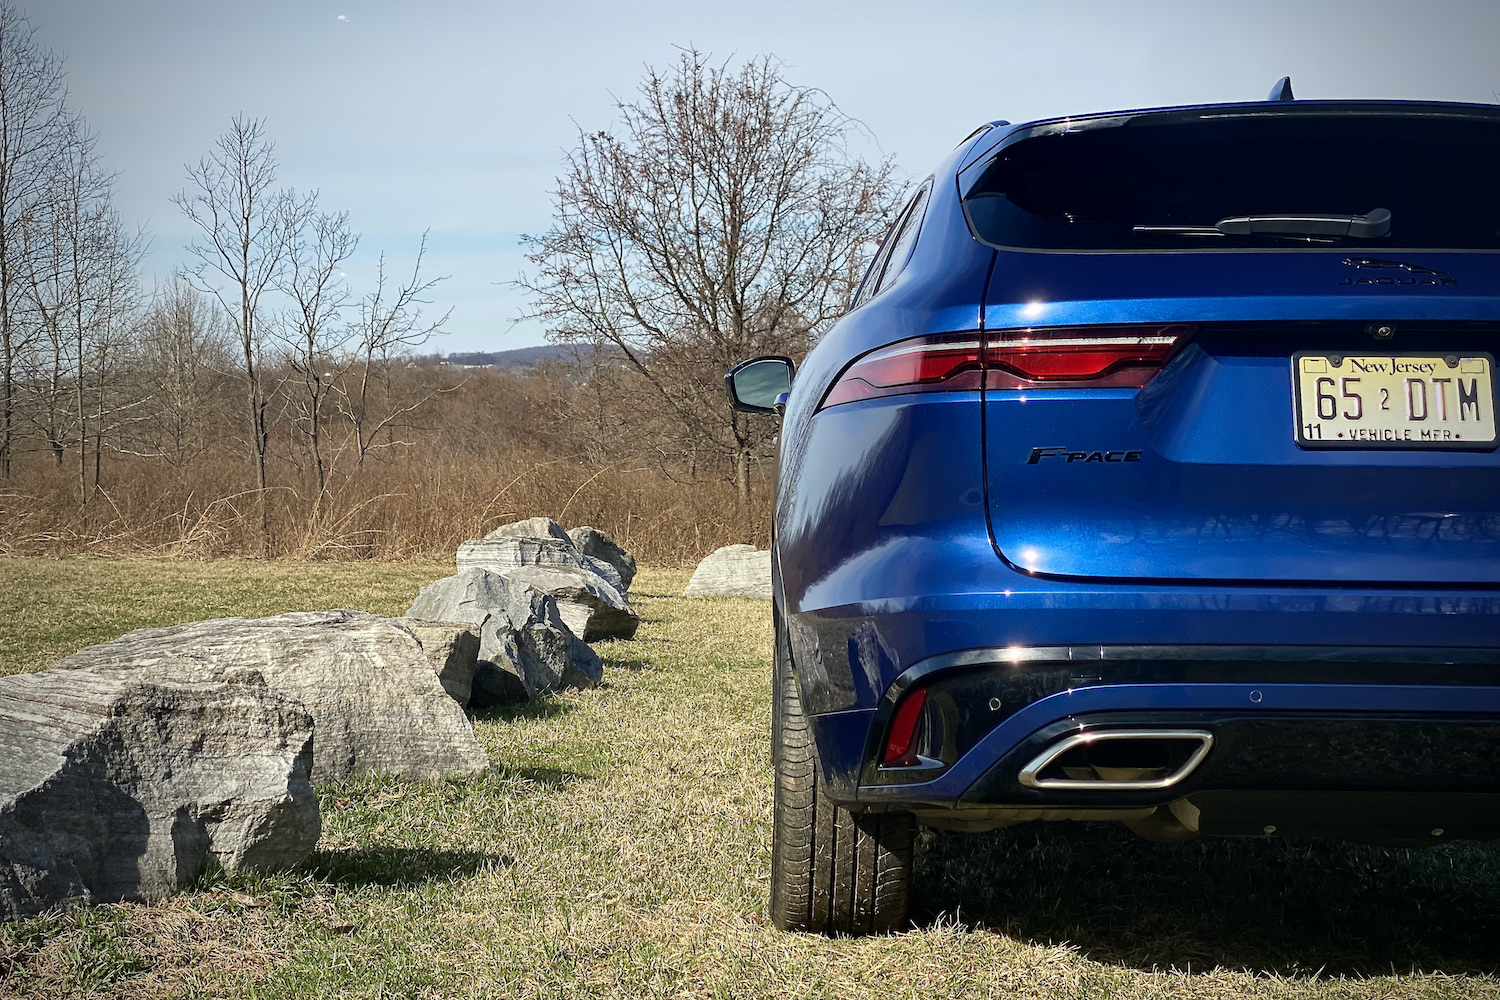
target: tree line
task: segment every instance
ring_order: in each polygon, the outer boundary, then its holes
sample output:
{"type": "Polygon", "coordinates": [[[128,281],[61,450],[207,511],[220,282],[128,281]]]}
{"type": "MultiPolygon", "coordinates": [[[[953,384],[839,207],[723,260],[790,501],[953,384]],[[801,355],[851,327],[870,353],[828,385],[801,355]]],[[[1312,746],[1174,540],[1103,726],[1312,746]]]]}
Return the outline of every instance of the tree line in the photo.
{"type": "Polygon", "coordinates": [[[105,458],[126,454],[180,467],[208,445],[223,422],[222,397],[235,384],[242,399],[239,437],[248,442],[265,551],[271,551],[265,499],[272,428],[284,424],[307,453],[315,503],[327,490],[334,450],[349,453],[356,465],[393,440],[392,430],[428,397],[401,398],[388,392],[390,366],[442,328],[447,314],[428,319],[422,312],[440,278],[424,277],[425,234],[410,272],[393,275],[382,253],[372,290],[356,295],[341,275],[360,242],[347,213],[323,209],[318,195],[278,185],[275,149],[263,120],[237,115],[209,153],[186,167],[186,183],[172,200],[198,233],[187,248],[191,265],[148,293],[139,275],[148,237],[127,225],[113,205],[114,179],[104,167],[97,137],[69,99],[62,59],[39,44],[34,27],[14,4],[0,2],[0,477],[11,480],[23,458],[40,453],[59,469],[74,455],[77,506],[87,509],[102,492],[105,458]]]}
{"type": "MultiPolygon", "coordinates": [[[[614,130],[582,131],[553,193],[553,225],[524,239],[531,267],[519,281],[553,342],[577,346],[570,360],[542,364],[534,375],[466,374],[418,362],[416,351],[442,331],[450,314],[432,307],[441,280],[425,273],[426,234],[408,267],[379,258],[372,288],[352,289],[342,271],[361,243],[348,214],[278,182],[276,149],[264,120],[240,114],[186,173],[173,202],[193,229],[186,267],[148,291],[140,278],[148,238],[119,217],[97,138],[69,100],[61,59],[39,44],[32,26],[10,0],[0,2],[0,481],[0,551],[102,538],[196,539],[206,523],[220,551],[273,555],[320,550],[309,538],[348,540],[402,529],[389,511],[431,491],[463,460],[579,484],[569,496],[652,497],[646,504],[692,512],[694,539],[758,540],[766,501],[751,495],[774,453],[774,420],[729,412],[722,389],[723,371],[751,354],[802,355],[851,301],[866,263],[892,212],[897,185],[891,160],[868,163],[849,150],[860,129],[820,91],[790,85],[769,57],[730,67],[688,49],[668,73],[648,72],[634,101],[617,101],[614,130]],[[704,520],[710,501],[663,502],[664,490],[719,482],[731,490],[735,515],[704,520]],[[561,473],[559,461],[590,471],[561,473]]],[[[684,528],[634,510],[595,514],[682,535],[684,528]]],[[[552,484],[509,484],[490,497],[561,497],[552,484]]],[[[417,550],[434,545],[430,518],[417,550]]],[[[367,539],[348,549],[374,552],[367,539]]]]}

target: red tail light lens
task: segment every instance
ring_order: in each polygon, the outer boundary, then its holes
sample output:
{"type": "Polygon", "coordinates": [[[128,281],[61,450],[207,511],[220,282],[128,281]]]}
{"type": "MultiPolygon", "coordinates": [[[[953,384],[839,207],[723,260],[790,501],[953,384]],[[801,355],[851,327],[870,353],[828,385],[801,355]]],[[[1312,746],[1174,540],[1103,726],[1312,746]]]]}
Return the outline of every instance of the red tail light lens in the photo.
{"type": "Polygon", "coordinates": [[[978,390],[982,377],[982,344],[979,333],[919,337],[899,342],[861,357],[845,371],[824,399],[822,407],[863,399],[923,391],[978,390]]]}
{"type": "Polygon", "coordinates": [[[918,337],[899,342],[859,358],[845,370],[824,399],[821,408],[862,399],[920,392],[989,389],[1073,388],[1140,388],[1154,376],[1195,328],[1190,325],[1161,326],[1068,327],[1011,330],[918,337]]]}
{"type": "Polygon", "coordinates": [[[897,708],[887,739],[881,762],[883,766],[914,766],[919,762],[915,749],[915,739],[927,697],[927,689],[920,688],[905,696],[897,708]]]}
{"type": "Polygon", "coordinates": [[[1094,327],[997,331],[987,334],[986,388],[1144,387],[1194,327],[1183,325],[1156,327],[1094,327]]]}

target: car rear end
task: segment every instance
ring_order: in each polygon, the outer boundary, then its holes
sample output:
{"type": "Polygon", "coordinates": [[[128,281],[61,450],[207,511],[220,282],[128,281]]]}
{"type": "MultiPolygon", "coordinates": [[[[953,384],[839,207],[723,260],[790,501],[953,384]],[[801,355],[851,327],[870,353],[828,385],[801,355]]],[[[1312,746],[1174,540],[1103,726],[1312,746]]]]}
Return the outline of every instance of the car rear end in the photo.
{"type": "Polygon", "coordinates": [[[807,361],[788,410],[778,521],[778,617],[831,800],[850,809],[912,813],[931,825],[973,830],[1032,819],[1119,819],[1149,837],[1309,834],[1419,843],[1500,834],[1500,619],[1500,462],[1494,358],[1500,345],[1500,109],[1464,105],[1287,102],[1131,113],[993,129],[940,170],[907,276],[851,313],[807,361]]]}

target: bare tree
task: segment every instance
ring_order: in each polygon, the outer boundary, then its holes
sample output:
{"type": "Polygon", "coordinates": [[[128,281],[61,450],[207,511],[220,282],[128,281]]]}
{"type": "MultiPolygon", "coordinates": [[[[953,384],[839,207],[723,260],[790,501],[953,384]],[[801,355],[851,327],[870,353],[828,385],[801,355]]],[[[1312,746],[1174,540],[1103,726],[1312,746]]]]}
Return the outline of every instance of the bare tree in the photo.
{"type": "Polygon", "coordinates": [[[204,449],[216,404],[216,389],[223,373],[232,371],[236,360],[233,338],[218,307],[179,275],[158,290],[137,329],[130,363],[143,383],[141,390],[144,402],[131,425],[131,438],[127,446],[131,453],[160,459],[175,467],[182,467],[204,449]]]}
{"type": "Polygon", "coordinates": [[[429,294],[446,276],[424,279],[421,274],[428,238],[424,231],[409,280],[389,289],[384,252],[378,257],[376,289],[361,298],[356,326],[357,344],[352,370],[352,385],[341,386],[340,408],[351,423],[357,461],[361,465],[372,450],[397,444],[391,433],[405,419],[443,389],[424,390],[405,398],[395,392],[390,370],[393,360],[405,356],[440,332],[451,314],[451,308],[434,322],[423,318],[422,307],[430,304],[429,294]]]}
{"type": "MultiPolygon", "coordinates": [[[[130,231],[106,200],[91,218],[92,271],[90,275],[91,314],[85,317],[84,330],[77,342],[80,355],[89,354],[93,381],[91,414],[86,412],[84,392],[77,395],[81,438],[79,445],[80,496],[90,496],[99,489],[104,441],[143,401],[119,377],[129,353],[130,341],[138,326],[142,303],[139,269],[148,242],[143,233],[130,231]],[[86,481],[91,468],[92,482],[86,481]]],[[[89,373],[80,365],[79,380],[85,383],[89,373]]]]}
{"type": "Polygon", "coordinates": [[[15,229],[21,247],[16,270],[16,321],[29,332],[20,340],[16,369],[23,377],[18,380],[15,404],[16,421],[28,423],[61,468],[70,442],[78,428],[70,402],[72,394],[71,376],[74,360],[67,328],[74,312],[70,300],[79,289],[69,278],[69,243],[77,244],[81,236],[78,216],[64,212],[62,204],[39,201],[15,229]]]}
{"type": "Polygon", "coordinates": [[[75,117],[59,132],[46,192],[19,227],[26,270],[19,275],[22,295],[39,335],[32,338],[27,386],[31,397],[30,416],[61,466],[65,449],[76,445],[79,502],[84,505],[98,487],[104,434],[115,410],[130,403],[118,397],[112,378],[113,356],[137,306],[137,273],[145,238],[129,233],[111,205],[112,178],[99,169],[95,138],[82,119],[75,117]]]}
{"type": "Polygon", "coordinates": [[[38,45],[33,26],[9,0],[0,0],[0,475],[10,476],[16,419],[17,365],[25,348],[26,332],[17,321],[21,309],[20,278],[29,268],[21,230],[43,199],[60,137],[70,124],[61,58],[38,45]]]}
{"type": "Polygon", "coordinates": [[[729,411],[723,400],[722,373],[739,360],[762,353],[802,354],[848,305],[870,245],[880,236],[895,204],[894,166],[889,159],[872,164],[851,153],[847,142],[859,127],[818,90],[790,85],[772,58],[754,60],[733,71],[690,49],[669,74],[648,70],[635,103],[617,102],[619,132],[583,132],[555,192],[555,218],[548,232],[524,238],[534,271],[518,283],[533,294],[535,315],[547,321],[554,340],[592,344],[598,351],[620,355],[674,418],[682,451],[716,453],[730,471],[742,504],[749,500],[751,462],[774,432],[772,423],[729,411]]]}
{"type": "Polygon", "coordinates": [[[275,146],[266,136],[264,121],[237,115],[230,128],[216,140],[213,152],[187,168],[189,187],[175,196],[173,201],[202,234],[186,247],[195,260],[189,271],[199,288],[214,295],[225,309],[239,340],[247,419],[256,469],[263,547],[269,555],[271,542],[265,492],[267,485],[266,459],[270,434],[268,415],[270,400],[261,369],[263,335],[260,326],[261,298],[275,285],[286,264],[290,236],[300,229],[311,206],[287,189],[276,188],[275,146]]]}
{"type": "Polygon", "coordinates": [[[360,238],[350,230],[347,212],[334,214],[319,212],[310,215],[291,241],[287,267],[278,286],[291,303],[281,324],[280,339],[287,366],[299,384],[291,401],[294,428],[304,437],[310,453],[319,497],[326,491],[328,473],[324,448],[324,417],[336,383],[349,363],[343,350],[351,335],[338,321],[351,296],[339,270],[354,252],[360,238]]]}

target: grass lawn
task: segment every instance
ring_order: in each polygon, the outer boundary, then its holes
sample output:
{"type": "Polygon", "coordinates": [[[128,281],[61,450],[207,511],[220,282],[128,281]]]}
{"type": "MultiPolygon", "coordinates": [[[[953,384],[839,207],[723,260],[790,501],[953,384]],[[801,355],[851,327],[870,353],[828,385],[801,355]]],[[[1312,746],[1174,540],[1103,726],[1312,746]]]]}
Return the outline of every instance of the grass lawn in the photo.
{"type": "MultiPolygon", "coordinates": [[[[765,920],[771,787],[767,738],[771,635],[766,604],[678,598],[686,572],[645,568],[632,595],[645,621],[636,641],[598,644],[607,666],[605,687],[475,719],[494,766],[486,777],[448,781],[356,780],[323,788],[324,836],[317,852],[297,871],[266,878],[216,878],[157,905],[112,905],[0,926],[0,996],[469,997],[1131,997],[1500,998],[1500,849],[1483,843],[1410,851],[1306,842],[1210,841],[1178,846],[1148,844],[1111,825],[1034,824],[979,837],[924,833],[913,929],[890,939],[834,940],[778,933],[765,920]]],[[[53,658],[132,628],[224,615],[344,606],[399,614],[421,584],[449,571],[439,565],[204,563],[0,560],[0,673],[40,668],[53,658]]]]}

